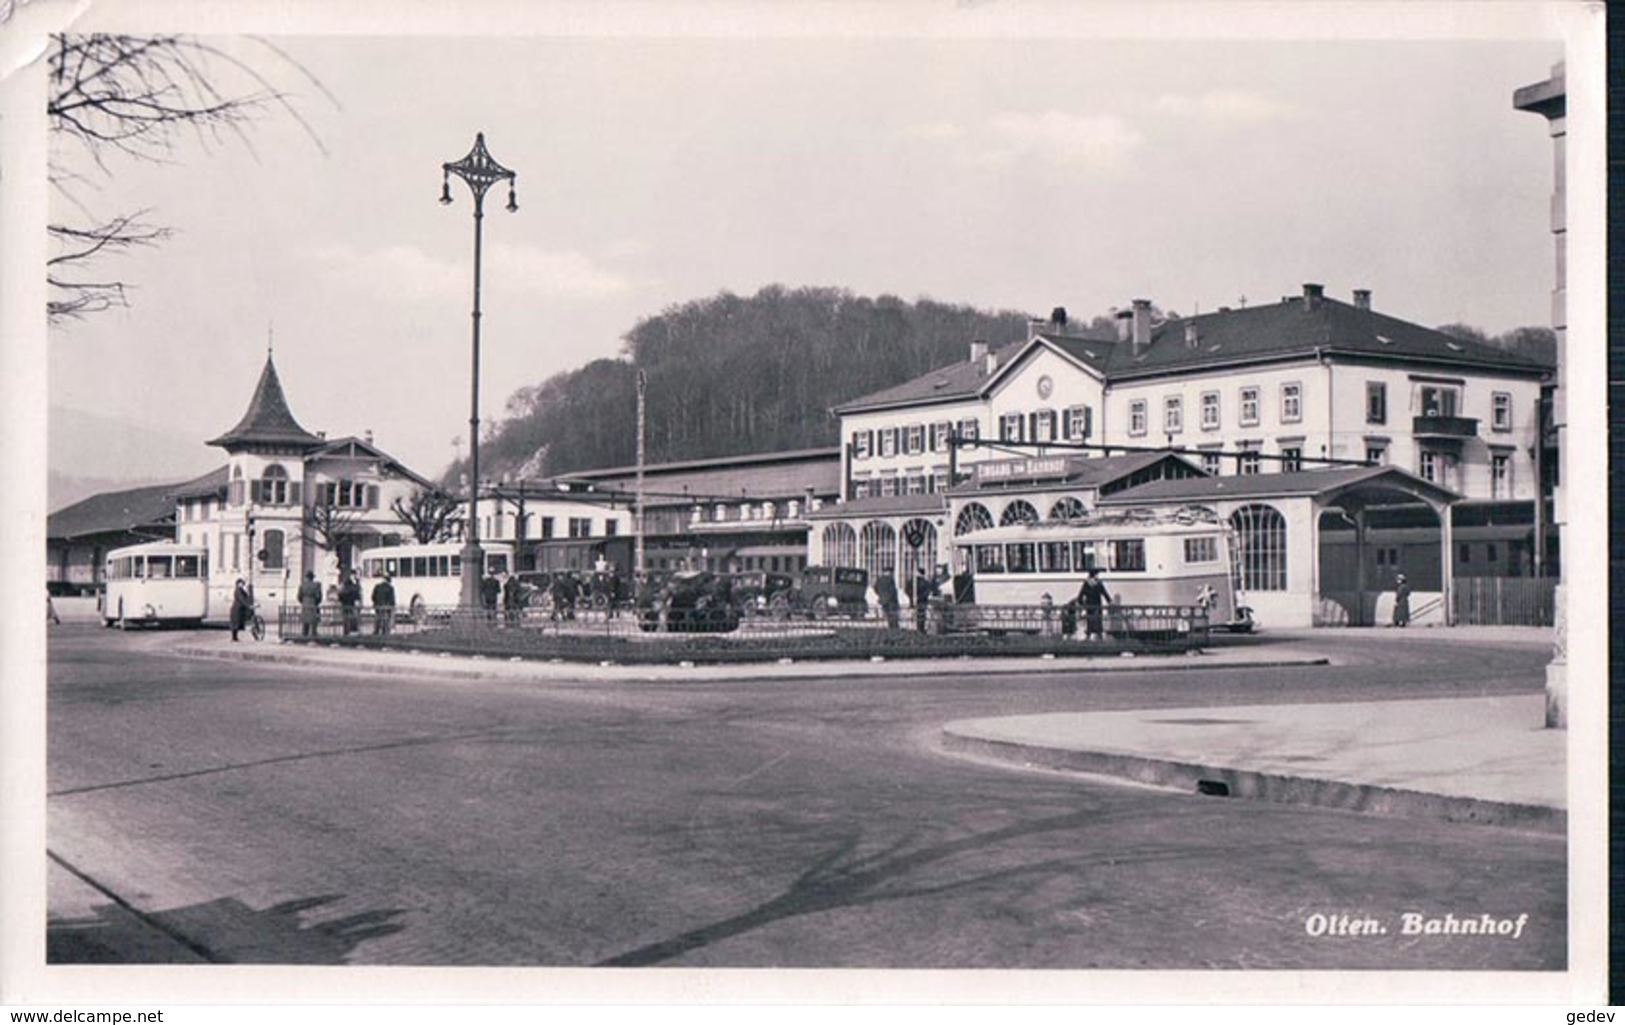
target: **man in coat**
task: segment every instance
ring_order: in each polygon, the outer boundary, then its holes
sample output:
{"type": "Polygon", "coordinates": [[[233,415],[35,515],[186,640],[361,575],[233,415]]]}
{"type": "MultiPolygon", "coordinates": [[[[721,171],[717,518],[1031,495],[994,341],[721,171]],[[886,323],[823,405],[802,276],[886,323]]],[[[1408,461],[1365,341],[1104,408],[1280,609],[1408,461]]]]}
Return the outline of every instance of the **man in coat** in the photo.
{"type": "Polygon", "coordinates": [[[301,636],[313,638],[317,636],[323,593],[313,571],[306,571],[305,579],[296,592],[301,611],[301,636]]]}
{"type": "Polygon", "coordinates": [[[374,633],[380,635],[391,634],[397,598],[389,574],[385,574],[372,589],[371,601],[375,614],[374,633]]]}
{"type": "Polygon", "coordinates": [[[1106,587],[1099,579],[1099,570],[1090,569],[1084,582],[1080,587],[1075,603],[1082,608],[1085,614],[1085,640],[1104,639],[1103,620],[1103,605],[1111,602],[1111,596],[1106,587]]]}
{"type": "Polygon", "coordinates": [[[900,604],[897,586],[890,570],[882,570],[875,580],[873,586],[878,604],[884,614],[888,628],[898,629],[900,604]]]}
{"type": "Polygon", "coordinates": [[[345,574],[338,591],[338,601],[341,607],[343,633],[347,636],[357,632],[359,625],[359,608],[362,598],[362,591],[355,571],[352,570],[345,574]]]}

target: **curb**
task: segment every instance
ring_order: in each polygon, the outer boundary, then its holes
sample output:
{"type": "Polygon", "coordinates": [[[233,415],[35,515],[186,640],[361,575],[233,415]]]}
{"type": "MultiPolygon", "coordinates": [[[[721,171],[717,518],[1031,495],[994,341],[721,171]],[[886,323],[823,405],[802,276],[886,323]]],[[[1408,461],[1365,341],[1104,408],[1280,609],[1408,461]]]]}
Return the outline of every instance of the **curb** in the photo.
{"type": "Polygon", "coordinates": [[[942,745],[946,751],[979,756],[1027,766],[1107,775],[1184,792],[1308,806],[1377,815],[1485,825],[1563,835],[1567,833],[1567,814],[1564,809],[1484,800],[1389,787],[1198,764],[1137,755],[1036,746],[957,733],[950,726],[942,729],[942,745]]]}
{"type": "MultiPolygon", "coordinates": [[[[735,679],[805,678],[838,675],[844,679],[878,679],[903,676],[1037,673],[1072,673],[1077,674],[1243,670],[1328,665],[1331,659],[1318,655],[1202,664],[1201,657],[1139,656],[1133,658],[1057,659],[1023,656],[1036,664],[1013,665],[1011,658],[956,658],[951,660],[907,659],[886,660],[882,663],[807,659],[786,665],[765,662],[681,665],[677,663],[609,665],[584,662],[554,662],[532,659],[510,662],[504,659],[485,667],[470,664],[485,657],[451,654],[452,664],[440,663],[441,654],[420,650],[410,653],[411,663],[332,659],[304,652],[305,645],[279,642],[266,650],[179,647],[169,653],[184,657],[308,666],[381,675],[422,675],[464,679],[516,679],[525,668],[562,670],[558,676],[536,673],[523,677],[535,680],[591,678],[583,674],[563,675],[572,671],[618,670],[621,678],[670,680],[689,678],[701,669],[725,669],[735,679]],[[876,665],[885,665],[889,671],[876,671],[876,665]]],[[[358,653],[371,649],[346,649],[358,653]]]]}

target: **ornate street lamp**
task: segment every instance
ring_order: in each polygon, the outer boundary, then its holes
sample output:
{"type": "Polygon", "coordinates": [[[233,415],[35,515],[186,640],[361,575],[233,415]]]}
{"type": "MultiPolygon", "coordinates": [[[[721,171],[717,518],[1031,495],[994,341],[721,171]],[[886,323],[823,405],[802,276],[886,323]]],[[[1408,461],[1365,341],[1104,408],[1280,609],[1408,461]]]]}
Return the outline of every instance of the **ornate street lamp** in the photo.
{"type": "Polygon", "coordinates": [[[477,134],[472,150],[461,160],[443,164],[444,179],[440,203],[448,205],[453,201],[448,180],[453,173],[468,183],[474,198],[474,241],[472,339],[472,376],[470,428],[469,512],[462,555],[460,599],[463,607],[474,608],[480,605],[480,583],[484,567],[483,553],[479,544],[478,498],[479,478],[478,440],[479,436],[479,393],[481,262],[483,199],[488,189],[501,180],[509,183],[507,208],[511,213],[518,210],[515,192],[516,173],[497,163],[487,151],[482,131],[477,134]]]}

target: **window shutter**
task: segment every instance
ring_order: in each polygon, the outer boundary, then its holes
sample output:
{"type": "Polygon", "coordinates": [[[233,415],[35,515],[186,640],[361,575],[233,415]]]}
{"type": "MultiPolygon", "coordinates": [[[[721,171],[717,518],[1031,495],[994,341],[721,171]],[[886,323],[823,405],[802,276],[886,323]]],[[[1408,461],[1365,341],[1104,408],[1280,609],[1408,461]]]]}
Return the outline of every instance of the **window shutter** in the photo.
{"type": "Polygon", "coordinates": [[[288,493],[290,505],[301,505],[301,482],[295,481],[289,483],[289,488],[288,493]]]}
{"type": "Polygon", "coordinates": [[[1092,437],[1092,406],[1084,406],[1082,410],[1082,431],[1081,438],[1086,439],[1092,437]]]}
{"type": "Polygon", "coordinates": [[[374,510],[378,508],[379,500],[379,489],[378,485],[366,485],[366,508],[370,510],[374,510]]]}

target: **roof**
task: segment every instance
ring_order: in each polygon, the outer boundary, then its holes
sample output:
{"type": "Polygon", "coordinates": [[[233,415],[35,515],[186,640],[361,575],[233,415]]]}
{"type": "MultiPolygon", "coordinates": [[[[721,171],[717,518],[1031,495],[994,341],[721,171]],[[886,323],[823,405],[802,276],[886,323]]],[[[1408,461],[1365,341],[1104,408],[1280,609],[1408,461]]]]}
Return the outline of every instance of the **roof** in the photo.
{"type": "MultiPolygon", "coordinates": [[[[648,465],[643,473],[650,506],[661,504],[663,499],[736,501],[744,499],[800,498],[810,488],[817,496],[840,493],[841,449],[832,447],[648,465]]],[[[612,487],[624,492],[631,490],[636,480],[635,466],[561,474],[559,481],[589,481],[601,487],[612,487]]]]}
{"type": "MultiPolygon", "coordinates": [[[[1323,296],[1311,302],[1294,295],[1275,303],[1167,320],[1152,326],[1150,344],[1136,355],[1132,344],[1121,340],[1045,332],[996,350],[998,368],[1010,367],[1030,345],[1044,344],[1103,374],[1108,382],[1140,376],[1196,370],[1220,365],[1311,357],[1323,354],[1356,358],[1409,361],[1534,376],[1552,372],[1552,366],[1510,350],[1453,336],[1388,315],[1323,296]],[[1195,343],[1187,342],[1187,332],[1194,328],[1195,343]]],[[[975,398],[992,378],[982,362],[966,360],[836,406],[837,414],[975,398]]]]}
{"type": "Polygon", "coordinates": [[[320,447],[307,453],[306,459],[329,457],[375,459],[412,480],[418,487],[435,488],[433,483],[415,472],[368,440],[352,436],[348,436],[323,442],[320,447]]]}
{"type": "Polygon", "coordinates": [[[198,478],[175,485],[170,497],[175,499],[212,496],[224,490],[228,482],[228,467],[222,466],[198,478]]]}
{"type": "MultiPolygon", "coordinates": [[[[836,414],[856,412],[866,409],[927,402],[947,402],[974,398],[991,376],[986,371],[985,361],[967,359],[894,386],[840,404],[835,407],[836,414]]],[[[995,357],[996,367],[1003,367],[1030,343],[1021,340],[990,351],[995,357]]]]}
{"type": "Polygon", "coordinates": [[[1453,501],[1457,495],[1392,465],[1298,471],[1285,473],[1222,476],[1154,481],[1099,499],[1099,505],[1120,505],[1229,499],[1304,497],[1315,497],[1362,487],[1383,487],[1441,501],[1453,501]]]}
{"type": "Polygon", "coordinates": [[[843,503],[827,503],[806,515],[808,520],[829,519],[846,519],[864,516],[888,516],[916,514],[923,515],[942,515],[947,511],[943,493],[924,493],[915,495],[885,495],[851,499],[843,503]]]}
{"type": "Polygon", "coordinates": [[[1460,338],[1328,297],[1308,301],[1295,295],[1277,303],[1227,310],[1164,322],[1152,328],[1150,344],[1138,355],[1131,344],[1117,344],[1106,371],[1110,380],[1154,373],[1196,369],[1232,362],[1248,362],[1323,354],[1428,363],[1538,375],[1551,371],[1552,367],[1512,351],[1460,338]],[[1193,328],[1196,341],[1186,341],[1193,328]]]}
{"type": "Polygon", "coordinates": [[[172,531],[175,508],[174,492],[179,485],[170,483],[102,493],[83,499],[48,515],[46,533],[49,540],[65,540],[105,533],[128,533],[146,530],[172,531]]]}
{"type": "Polygon", "coordinates": [[[268,353],[266,363],[245,414],[235,427],[206,444],[230,449],[253,445],[268,445],[312,449],[324,444],[323,440],[305,430],[295,419],[289,408],[272,359],[268,353]]]}
{"type": "MultiPolygon", "coordinates": [[[[1205,472],[1175,453],[1167,450],[1151,450],[1108,456],[1069,456],[1064,458],[1064,473],[1048,475],[1044,478],[1046,485],[1069,488],[1088,487],[1100,489],[1153,467],[1170,462],[1179,464],[1173,472],[1182,475],[1204,476],[1205,472]]],[[[951,490],[951,494],[966,496],[1004,490],[996,486],[991,487],[977,482],[975,467],[986,464],[974,463],[966,467],[974,473],[970,481],[957,485],[951,490]]],[[[1031,490],[1031,477],[1018,475],[1013,481],[1020,481],[1023,490],[1031,490]]],[[[1012,460],[1008,462],[1024,462],[1033,460],[1012,460]]],[[[987,462],[1005,462],[1000,459],[987,462]]]]}

